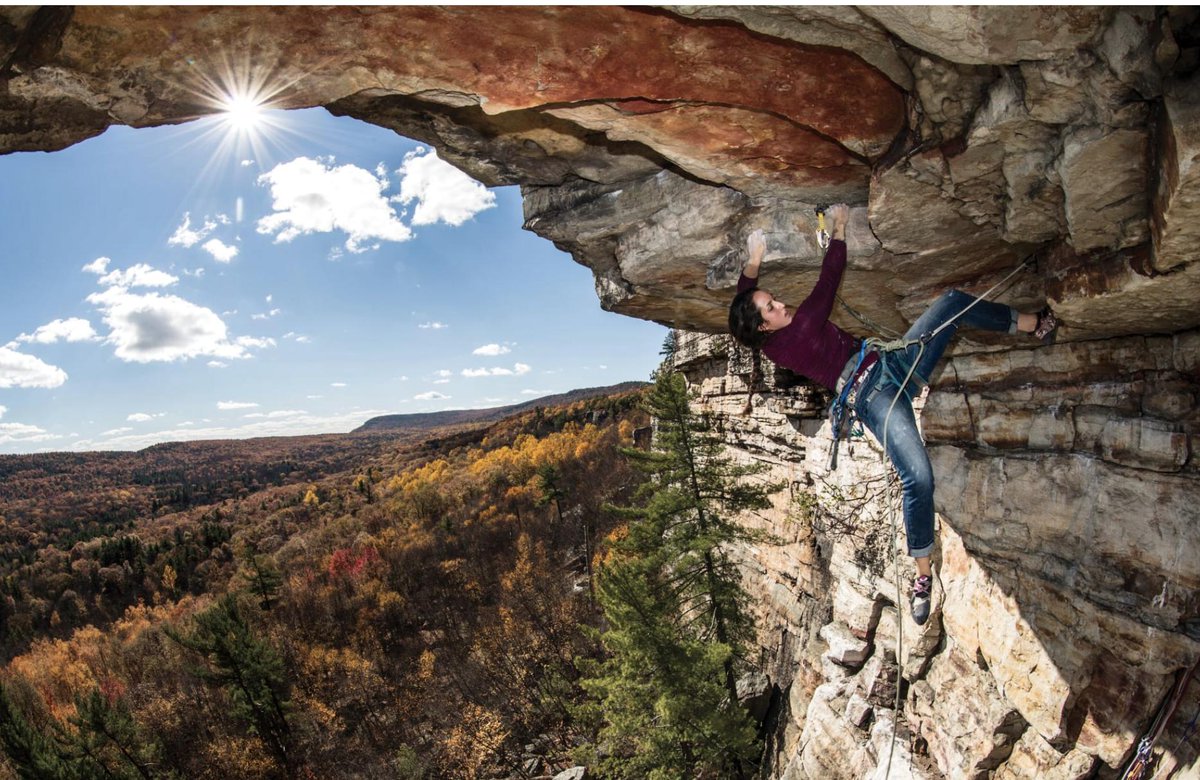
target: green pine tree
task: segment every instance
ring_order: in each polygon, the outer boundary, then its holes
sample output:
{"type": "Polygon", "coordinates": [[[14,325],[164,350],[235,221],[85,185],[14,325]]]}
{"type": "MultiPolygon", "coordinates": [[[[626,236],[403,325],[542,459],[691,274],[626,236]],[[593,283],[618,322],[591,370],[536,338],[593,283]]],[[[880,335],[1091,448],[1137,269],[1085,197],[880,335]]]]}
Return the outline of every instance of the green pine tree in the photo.
{"type": "Polygon", "coordinates": [[[290,728],[286,713],[288,708],[288,686],[281,657],[269,642],[256,636],[245,616],[235,593],[224,596],[212,607],[196,615],[193,630],[186,637],[173,629],[165,629],[167,635],[182,646],[199,654],[206,664],[193,670],[196,675],[223,688],[231,699],[233,715],[247,724],[251,733],[257,734],[282,769],[290,776],[294,770],[290,754],[290,728]]]}
{"type": "Polygon", "coordinates": [[[699,776],[747,777],[755,754],[755,726],[737,702],[736,680],[747,665],[747,650],[754,638],[754,625],[738,569],[729,556],[730,545],[764,541],[764,537],[738,524],[734,518],[741,512],[769,507],[768,495],[781,487],[761,482],[762,467],[738,465],[726,456],[709,419],[692,413],[683,376],[663,371],[647,396],[646,407],[657,423],[652,451],[626,450],[625,455],[651,477],[641,490],[639,506],[618,510],[630,520],[628,533],[615,547],[599,578],[598,596],[609,628],[600,637],[607,656],[597,664],[584,664],[584,686],[596,699],[601,720],[600,740],[610,754],[599,766],[607,777],[661,779],[699,776]]]}
{"type": "Polygon", "coordinates": [[[80,762],[92,767],[86,774],[129,780],[175,777],[174,773],[156,768],[161,763],[161,746],[147,738],[139,727],[125,703],[119,697],[111,700],[96,687],[87,695],[76,695],[76,714],[68,720],[75,728],[75,733],[68,738],[68,749],[77,756],[80,762]]]}
{"type": "Polygon", "coordinates": [[[246,580],[249,590],[259,597],[260,607],[265,610],[269,610],[283,583],[283,576],[271,556],[258,555],[254,547],[247,545],[243,550],[244,567],[240,575],[246,580]]]}
{"type": "Polygon", "coordinates": [[[72,780],[80,776],[65,757],[56,742],[33,727],[13,701],[6,687],[0,683],[0,744],[20,780],[72,780]]]}

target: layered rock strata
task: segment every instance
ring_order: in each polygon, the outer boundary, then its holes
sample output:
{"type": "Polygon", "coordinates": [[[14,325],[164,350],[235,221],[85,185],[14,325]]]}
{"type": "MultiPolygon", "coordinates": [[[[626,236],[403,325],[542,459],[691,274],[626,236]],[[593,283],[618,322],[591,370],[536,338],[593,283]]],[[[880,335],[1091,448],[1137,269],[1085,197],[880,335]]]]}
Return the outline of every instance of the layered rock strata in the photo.
{"type": "MultiPolygon", "coordinates": [[[[740,416],[748,356],[706,336],[686,337],[678,360],[707,406],[721,414],[732,451],[770,464],[791,486],[761,523],[787,544],[740,551],[749,581],[762,592],[764,669],[774,688],[773,777],[857,777],[904,776],[1075,778],[1118,774],[1178,673],[1197,658],[1196,467],[1200,243],[1200,11],[1189,7],[425,7],[0,7],[0,152],[60,149],[119,123],[139,127],[187,121],[219,111],[221,99],[250,84],[277,109],[322,106],[430,143],[442,157],[489,185],[521,185],[527,226],[594,270],[600,306],[691,331],[720,333],[748,232],[761,227],[769,240],[761,282],[789,304],[803,300],[821,265],[814,208],[841,199],[853,204],[847,272],[835,321],[857,333],[900,331],[947,285],[981,292],[1024,263],[1004,299],[1030,311],[1050,302],[1067,323],[1052,349],[1000,338],[962,339],[926,406],[924,423],[939,482],[941,613],[919,633],[896,607],[886,475],[869,440],[848,444],[836,476],[825,472],[824,393],[771,365],[752,415],[740,416]]],[[[1161,768],[1196,774],[1195,745],[1174,725],[1162,738],[1161,768]]]]}
{"type": "MultiPolygon", "coordinates": [[[[759,598],[763,646],[779,690],[778,777],[878,777],[888,751],[914,777],[1102,777],[1126,763],[1175,683],[1200,654],[1200,532],[1190,508],[1200,502],[1195,455],[1200,331],[1172,337],[1141,337],[1036,347],[1027,336],[1012,350],[960,354],[948,360],[919,409],[938,480],[939,537],[934,618],[922,628],[912,624],[905,599],[914,573],[904,549],[897,488],[870,437],[843,443],[837,471],[829,470],[830,433],[823,409],[828,396],[769,364],[749,415],[741,415],[750,372],[748,357],[725,336],[680,333],[675,363],[699,394],[697,405],[724,418],[729,450],[740,460],[769,464],[768,477],[790,485],[772,513],[748,520],[782,542],[743,552],[749,583],[759,598]],[[898,719],[894,701],[898,668],[903,698],[898,719]],[[888,724],[882,746],[875,728],[888,724]]],[[[1164,767],[1196,766],[1196,747],[1184,743],[1162,757],[1164,767]]],[[[1200,705],[1200,691],[1192,689],[1180,711],[1192,714],[1200,705]]],[[[1186,722],[1175,723],[1176,741],[1186,736],[1186,722]]]]}

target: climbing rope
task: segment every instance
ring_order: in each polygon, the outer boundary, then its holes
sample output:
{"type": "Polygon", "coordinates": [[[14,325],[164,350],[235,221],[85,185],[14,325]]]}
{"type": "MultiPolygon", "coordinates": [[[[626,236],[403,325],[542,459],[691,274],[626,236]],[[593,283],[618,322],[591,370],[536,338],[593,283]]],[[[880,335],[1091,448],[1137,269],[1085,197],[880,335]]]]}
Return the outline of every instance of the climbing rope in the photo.
{"type": "MultiPolygon", "coordinates": [[[[916,375],[916,368],[920,363],[927,345],[935,337],[963,316],[982,300],[988,300],[996,291],[1031,263],[1033,256],[1029,256],[1004,278],[954,316],[930,332],[915,339],[901,339],[889,341],[873,338],[864,340],[859,365],[865,356],[866,348],[870,346],[881,353],[878,359],[882,364],[881,369],[886,375],[876,381],[895,383],[895,376],[888,360],[889,352],[895,360],[900,358],[895,353],[908,350],[911,346],[917,346],[917,354],[908,367],[903,381],[899,383],[884,420],[881,459],[887,469],[887,447],[890,418],[901,394],[908,394],[909,383],[915,375],[920,383],[928,380],[916,375]]],[[[900,554],[895,502],[889,498],[889,516],[893,546],[893,566],[897,611],[896,684],[893,725],[884,777],[889,778],[901,712],[901,682],[904,668],[903,651],[903,601],[900,577],[899,558],[900,554]]],[[[852,377],[846,383],[851,385],[852,377]]]]}
{"type": "Polygon", "coordinates": [[[1200,657],[1183,676],[1176,682],[1172,693],[1163,703],[1151,729],[1140,741],[1136,753],[1120,780],[1141,780],[1150,766],[1153,747],[1166,728],[1178,707],[1192,677],[1200,664],[1200,657]]]}

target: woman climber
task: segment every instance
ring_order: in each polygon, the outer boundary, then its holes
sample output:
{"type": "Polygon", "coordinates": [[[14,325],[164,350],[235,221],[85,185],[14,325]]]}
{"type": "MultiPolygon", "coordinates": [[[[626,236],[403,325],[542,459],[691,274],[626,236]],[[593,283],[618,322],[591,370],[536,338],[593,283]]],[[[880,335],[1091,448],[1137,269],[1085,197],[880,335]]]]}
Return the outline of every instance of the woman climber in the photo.
{"type": "Polygon", "coordinates": [[[903,488],[903,511],[909,554],[916,560],[917,576],[910,599],[913,618],[918,625],[925,624],[930,612],[932,587],[930,556],[934,546],[933,501],[934,481],[930,461],[917,427],[911,402],[919,382],[926,384],[959,325],[990,331],[1030,333],[1049,343],[1059,322],[1048,307],[1037,314],[1021,313],[1005,305],[977,298],[955,289],[944,294],[917,320],[904,336],[905,348],[888,351],[876,350],[830,322],[835,297],[847,263],[845,231],[850,209],[843,203],[828,208],[833,230],[819,278],[809,296],[793,311],[766,291],[757,288],[757,277],[766,246],[761,229],[750,234],[747,241],[749,260],[744,268],[729,313],[729,330],[740,343],[765,354],[773,361],[838,393],[874,436],[885,444],[886,454],[898,472],[903,488]]]}

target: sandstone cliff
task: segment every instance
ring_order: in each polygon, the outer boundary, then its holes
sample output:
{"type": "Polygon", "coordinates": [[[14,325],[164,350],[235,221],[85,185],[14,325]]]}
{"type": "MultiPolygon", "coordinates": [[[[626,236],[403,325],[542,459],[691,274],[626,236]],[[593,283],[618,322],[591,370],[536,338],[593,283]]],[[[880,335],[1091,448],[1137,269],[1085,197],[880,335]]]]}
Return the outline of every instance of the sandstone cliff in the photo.
{"type": "MultiPolygon", "coordinates": [[[[741,551],[750,583],[761,593],[763,666],[774,695],[773,777],[882,777],[898,719],[892,777],[1118,777],[1175,683],[1200,655],[1200,461],[1200,82],[1200,25],[1193,7],[683,7],[307,8],[0,7],[0,151],[60,149],[118,123],[141,126],[185,121],[216,110],[211,99],[229,73],[280,85],[272,104],[285,109],[320,105],[429,143],[445,158],[489,185],[521,184],[528,227],[594,270],[600,306],[685,330],[677,359],[706,406],[723,415],[732,451],[768,463],[792,485],[769,516],[746,519],[773,530],[786,544],[741,551]],[[898,330],[949,284],[980,291],[1031,255],[1037,262],[1005,296],[1028,310],[1049,301],[1068,323],[1053,348],[1010,339],[960,343],[925,403],[923,422],[939,481],[941,611],[919,632],[895,606],[886,474],[870,441],[851,444],[839,472],[829,474],[822,394],[781,370],[771,372],[750,416],[740,416],[748,363],[720,334],[748,232],[762,227],[770,243],[762,282],[786,301],[804,296],[820,263],[812,207],[837,199],[855,204],[843,298],[870,321],[898,330]],[[898,670],[903,705],[892,710],[898,670]]],[[[1158,742],[1160,776],[1199,777],[1196,739],[1186,740],[1186,721],[1200,704],[1195,684],[1158,742]]],[[[838,323],[864,334],[861,323],[839,312],[838,323]]]]}

